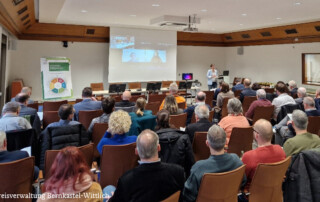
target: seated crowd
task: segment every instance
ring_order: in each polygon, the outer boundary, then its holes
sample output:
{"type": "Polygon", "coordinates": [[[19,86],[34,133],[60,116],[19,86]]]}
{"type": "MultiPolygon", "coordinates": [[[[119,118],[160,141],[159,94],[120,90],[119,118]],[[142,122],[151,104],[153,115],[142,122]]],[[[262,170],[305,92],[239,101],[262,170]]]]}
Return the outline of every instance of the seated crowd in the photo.
{"type": "Polygon", "coordinates": [[[31,90],[27,87],[11,101],[4,105],[0,122],[0,166],[4,163],[11,162],[28,157],[28,153],[20,150],[12,151],[7,151],[7,142],[6,133],[31,129],[35,131],[38,148],[35,152],[39,157],[34,170],[34,180],[38,180],[39,168],[45,172],[46,150],[60,150],[55,158],[50,170],[50,177],[45,180],[42,194],[37,201],[54,201],[49,195],[54,194],[64,194],[79,195],[82,201],[91,201],[85,194],[90,194],[92,201],[101,201],[105,198],[109,201],[161,201],[178,191],[181,191],[179,201],[196,201],[204,173],[220,173],[232,171],[245,164],[245,174],[242,179],[239,190],[249,191],[254,175],[259,164],[280,162],[291,156],[295,156],[304,151],[320,147],[320,139],[318,135],[308,132],[308,117],[320,116],[320,90],[316,92],[315,99],[308,96],[304,87],[298,87],[294,81],[290,81],[288,87],[284,82],[280,81],[276,84],[274,93],[268,93],[257,83],[251,85],[251,79],[244,79],[242,83],[238,80],[231,90],[228,83],[221,82],[214,95],[217,100],[209,100],[210,105],[206,102],[207,94],[202,91],[197,92],[194,104],[188,106],[185,98],[179,94],[177,83],[171,83],[168,94],[162,101],[158,112],[154,113],[146,108],[147,102],[144,97],[140,97],[134,102],[130,101],[132,97],[130,91],[125,91],[121,96],[121,101],[117,102],[110,96],[99,101],[93,96],[92,89],[87,87],[82,90],[82,101],[73,105],[69,104],[62,104],[57,112],[60,120],[49,124],[46,128],[41,128],[41,122],[36,110],[27,106],[30,101],[31,90]],[[109,145],[115,146],[119,145],[136,144],[135,152],[140,158],[137,166],[123,173],[116,185],[101,187],[89,167],[83,154],[78,147],[89,144],[95,135],[94,126],[98,123],[108,123],[108,128],[100,137],[95,149],[102,155],[103,147],[109,145]],[[242,151],[242,156],[227,152],[233,129],[252,127],[252,150],[242,151]],[[202,146],[208,148],[207,158],[195,162],[193,143],[197,132],[206,132],[206,138],[202,146]],[[102,110],[101,115],[92,119],[87,129],[79,120],[79,111],[102,110]],[[256,109],[274,105],[274,109],[269,117],[262,117],[254,121],[256,109]],[[176,127],[171,121],[172,116],[186,113],[185,129],[176,127]],[[245,111],[244,104],[247,96],[254,99],[245,111]],[[227,115],[222,117],[222,108],[226,107],[227,115]],[[213,110],[215,122],[209,115],[213,110]],[[229,99],[224,107],[224,99],[229,99]],[[237,91],[241,93],[236,95],[237,91]]]}

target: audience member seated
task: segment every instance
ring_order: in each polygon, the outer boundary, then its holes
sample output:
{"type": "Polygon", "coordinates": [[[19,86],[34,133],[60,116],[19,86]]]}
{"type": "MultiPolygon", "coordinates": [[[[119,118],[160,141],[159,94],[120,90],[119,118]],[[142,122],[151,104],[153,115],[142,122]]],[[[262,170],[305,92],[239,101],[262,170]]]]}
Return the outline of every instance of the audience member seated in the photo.
{"type": "Polygon", "coordinates": [[[30,124],[25,118],[17,116],[20,112],[21,107],[20,107],[19,103],[15,102],[9,102],[5,104],[2,110],[2,116],[0,120],[0,131],[10,131],[15,130],[30,129],[32,128],[30,124]]]}
{"type": "MultiPolygon", "coordinates": [[[[6,163],[18,160],[29,157],[28,153],[25,151],[19,151],[21,150],[14,151],[10,151],[12,152],[7,151],[7,146],[6,133],[2,131],[0,131],[0,163],[6,163]]],[[[34,171],[34,179],[35,181],[38,177],[39,172],[39,168],[35,166],[34,171]]]]}
{"type": "Polygon", "coordinates": [[[318,135],[309,133],[307,132],[308,118],[306,113],[300,110],[295,110],[292,114],[292,126],[296,132],[296,136],[287,140],[284,144],[283,148],[287,156],[293,155],[298,153],[304,150],[320,147],[320,139],[318,135]]]}
{"type": "Polygon", "coordinates": [[[216,88],[214,92],[214,96],[213,100],[217,100],[217,97],[221,90],[223,81],[220,81],[219,84],[218,88],[216,88]]]}
{"type": "Polygon", "coordinates": [[[225,130],[226,134],[226,146],[228,145],[232,131],[233,128],[236,127],[248,127],[250,126],[248,120],[243,116],[242,111],[243,113],[242,105],[239,99],[235,98],[232,98],[228,100],[227,108],[228,110],[228,116],[224,117],[218,124],[219,126],[225,130]]]}
{"type": "Polygon", "coordinates": [[[74,110],[72,105],[68,104],[64,104],[60,106],[58,113],[60,119],[58,122],[54,122],[48,125],[46,129],[41,133],[40,137],[41,145],[41,149],[40,168],[43,169],[44,165],[45,152],[49,149],[60,149],[66,146],[75,146],[75,145],[79,146],[84,145],[89,143],[90,138],[87,133],[85,129],[81,124],[82,123],[75,121],[71,121],[74,116],[74,110]],[[56,128],[55,135],[51,137],[50,131],[53,132],[51,128],[56,128]],[[56,143],[52,146],[51,143],[56,143]],[[73,127],[78,126],[80,127],[73,127]],[[79,134],[77,135],[74,134],[79,134]]]}
{"type": "MultiPolygon", "coordinates": [[[[176,103],[183,103],[183,102],[185,103],[185,107],[184,107],[186,110],[187,106],[186,101],[184,97],[180,96],[178,93],[178,85],[174,82],[175,83],[171,83],[169,87],[169,94],[175,97],[176,103]]],[[[164,108],[164,104],[165,100],[163,100],[159,108],[159,111],[163,109],[164,108]]]]}
{"type": "Polygon", "coordinates": [[[145,129],[149,129],[154,130],[154,128],[156,124],[156,117],[153,115],[151,110],[145,110],[146,102],[147,101],[143,98],[141,97],[137,99],[135,107],[135,112],[130,112],[129,114],[131,117],[132,124],[129,132],[129,135],[137,135],[143,131],[145,129]]]}
{"type": "Polygon", "coordinates": [[[234,93],[229,89],[229,84],[228,84],[224,82],[223,81],[220,93],[218,94],[217,101],[217,107],[221,108],[223,104],[223,99],[226,98],[232,98],[234,97],[234,93]]]}
{"type": "Polygon", "coordinates": [[[259,83],[255,82],[254,84],[253,82],[251,89],[252,87],[252,90],[256,91],[260,89],[261,89],[261,87],[259,83]]]}
{"type": "Polygon", "coordinates": [[[158,152],[160,151],[159,139],[157,134],[150,130],[145,130],[138,136],[137,141],[136,154],[140,156],[139,166],[127,172],[119,179],[116,191],[114,186],[109,186],[104,189],[103,192],[110,195],[115,192],[109,202],[139,201],[161,201],[178,191],[182,191],[184,182],[185,181],[183,169],[179,166],[174,164],[169,164],[161,162],[158,156],[158,152]]]}
{"type": "Polygon", "coordinates": [[[247,118],[252,119],[253,119],[255,109],[257,108],[255,107],[262,106],[270,106],[272,105],[270,101],[266,99],[266,93],[264,89],[261,89],[257,90],[256,94],[257,100],[256,100],[253,102],[251,104],[248,110],[245,115],[247,118]]]}
{"type": "Polygon", "coordinates": [[[172,115],[176,115],[181,114],[183,113],[183,109],[178,108],[178,105],[174,96],[173,95],[169,95],[165,97],[163,109],[168,110],[171,116],[172,115]]]}
{"type": "Polygon", "coordinates": [[[287,94],[288,90],[286,85],[280,82],[276,85],[276,92],[278,96],[279,97],[274,98],[271,104],[275,106],[274,115],[274,119],[276,119],[279,112],[281,108],[281,106],[289,104],[294,104],[296,103],[294,99],[290,96],[287,94]]]}
{"type": "Polygon", "coordinates": [[[320,110],[320,89],[317,89],[316,92],[315,99],[314,97],[315,105],[316,109],[319,110],[320,110]]]}
{"type": "Polygon", "coordinates": [[[46,192],[39,197],[38,202],[51,201],[62,201],[66,200],[75,201],[82,201],[87,202],[92,201],[96,201],[103,202],[101,186],[96,182],[95,182],[92,174],[81,151],[77,147],[73,147],[69,146],[61,150],[57,155],[51,167],[50,171],[51,175],[49,179],[47,179],[44,185],[46,192]],[[61,199],[57,200],[54,196],[58,196],[62,197],[64,195],[69,196],[75,196],[78,198],[68,199],[61,199]]]}
{"type": "Polygon", "coordinates": [[[108,123],[109,118],[111,113],[114,111],[115,101],[112,97],[107,97],[101,102],[102,108],[104,113],[99,117],[95,118],[92,120],[88,129],[88,133],[92,134],[94,125],[96,123],[108,123]]]}
{"type": "Polygon", "coordinates": [[[120,102],[116,102],[115,104],[116,110],[121,109],[128,112],[129,114],[129,112],[133,112],[135,108],[135,104],[134,102],[130,102],[131,96],[131,92],[129,91],[124,91],[122,95],[121,96],[122,100],[120,102]]]}
{"type": "Polygon", "coordinates": [[[187,123],[185,124],[189,125],[187,124],[191,123],[192,118],[194,111],[197,106],[202,105],[204,104],[208,107],[209,111],[210,111],[211,109],[210,105],[205,104],[205,103],[206,98],[206,94],[203,92],[201,91],[197,93],[195,101],[196,101],[195,105],[193,105],[184,110],[185,113],[187,113],[187,123]]]}
{"type": "Polygon", "coordinates": [[[73,119],[77,120],[79,119],[78,115],[80,110],[81,111],[97,110],[101,109],[101,101],[97,101],[95,97],[93,97],[92,90],[93,89],[89,87],[85,87],[82,92],[82,96],[83,100],[81,102],[77,103],[74,105],[75,113],[75,118],[73,119]]]}
{"type": "Polygon", "coordinates": [[[131,126],[131,118],[128,113],[122,110],[120,110],[113,112],[110,116],[108,125],[108,129],[101,140],[97,146],[97,148],[100,154],[102,154],[102,150],[104,145],[121,145],[128,144],[132,143],[136,141],[137,136],[127,136],[127,134],[126,134],[129,130],[131,126]]]}
{"type": "MultiPolygon", "coordinates": [[[[27,104],[33,104],[34,102],[34,101],[30,99],[32,92],[32,91],[31,87],[24,87],[22,88],[20,93],[27,94],[29,97],[27,104]]],[[[11,100],[11,102],[12,102],[16,101],[14,96],[11,100]]]]}
{"type": "MultiPolygon", "coordinates": [[[[224,153],[224,146],[226,143],[226,135],[223,129],[216,125],[213,125],[209,130],[207,136],[206,145],[209,147],[211,156],[208,159],[199,161],[195,163],[191,170],[191,174],[185,183],[183,194],[183,201],[188,202],[192,202],[196,201],[196,200],[203,175],[206,173],[215,173],[226,172],[231,171],[239,167],[243,164],[239,158],[236,154],[224,153]]],[[[242,186],[244,186],[246,182],[246,179],[245,175],[242,181],[242,186]]]]}
{"type": "Polygon", "coordinates": [[[303,102],[303,98],[307,96],[306,88],[302,87],[299,87],[297,91],[297,96],[299,97],[295,99],[295,102],[298,104],[302,104],[303,102]]]}
{"type": "Polygon", "coordinates": [[[20,111],[19,116],[33,116],[34,118],[33,122],[33,126],[32,126],[36,131],[38,135],[41,133],[41,124],[40,119],[37,113],[37,110],[33,108],[29,107],[27,107],[28,99],[29,99],[29,95],[24,93],[20,93],[15,97],[15,101],[19,103],[20,105],[20,111]]]}
{"type": "Polygon", "coordinates": [[[292,80],[288,82],[290,95],[293,96],[295,96],[296,95],[298,90],[296,82],[293,80],[292,80]]]}
{"type": "MultiPolygon", "coordinates": [[[[280,145],[282,146],[285,141],[290,138],[294,137],[297,134],[292,126],[292,121],[288,114],[286,117],[282,119],[279,123],[274,126],[276,130],[275,137],[275,143],[280,145]]],[[[311,97],[304,97],[303,102],[304,109],[307,116],[320,116],[320,111],[315,108],[315,104],[313,98],[311,97]]]]}
{"type": "Polygon", "coordinates": [[[254,138],[257,142],[258,148],[250,151],[245,152],[242,158],[243,163],[246,164],[247,187],[249,188],[250,183],[254,175],[256,169],[259,163],[272,163],[281,161],[285,159],[286,155],[282,148],[278,145],[272,145],[271,142],[273,135],[272,126],[270,122],[264,119],[260,119],[255,123],[253,127],[254,131],[254,138]]]}
{"type": "Polygon", "coordinates": [[[240,96],[240,101],[243,102],[245,96],[256,96],[256,91],[250,88],[251,83],[250,79],[246,78],[244,81],[244,86],[245,88],[241,91],[240,96]]]}
{"type": "Polygon", "coordinates": [[[238,80],[236,83],[236,85],[232,87],[232,91],[234,92],[238,90],[242,90],[246,87],[241,83],[241,80],[238,80]]]}
{"type": "Polygon", "coordinates": [[[187,125],[186,129],[186,133],[188,134],[191,144],[193,141],[193,140],[195,132],[207,132],[212,125],[213,123],[208,120],[209,118],[209,110],[207,106],[203,104],[202,105],[198,105],[195,109],[195,113],[196,123],[194,123],[187,125]]]}
{"type": "Polygon", "coordinates": [[[187,135],[183,132],[177,129],[170,128],[169,122],[170,116],[168,110],[162,109],[164,110],[159,111],[157,115],[157,120],[156,133],[158,134],[161,147],[161,151],[159,152],[160,158],[162,162],[177,164],[183,167],[187,176],[189,176],[191,167],[194,163],[194,158],[190,141],[187,135]]]}

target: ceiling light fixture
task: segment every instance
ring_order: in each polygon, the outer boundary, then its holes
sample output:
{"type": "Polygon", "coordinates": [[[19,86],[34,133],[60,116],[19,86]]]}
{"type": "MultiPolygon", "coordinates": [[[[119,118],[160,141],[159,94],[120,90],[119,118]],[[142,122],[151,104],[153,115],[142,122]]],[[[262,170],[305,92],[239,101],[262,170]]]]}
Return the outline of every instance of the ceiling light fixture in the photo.
{"type": "Polygon", "coordinates": [[[157,4],[152,4],[153,7],[159,7],[161,5],[157,4]]]}
{"type": "Polygon", "coordinates": [[[202,9],[201,12],[207,12],[207,9],[202,9]]]}
{"type": "Polygon", "coordinates": [[[243,13],[242,16],[247,16],[247,14],[245,13],[243,13]]]}
{"type": "Polygon", "coordinates": [[[238,25],[243,26],[243,24],[240,24],[238,25]]]}
{"type": "Polygon", "coordinates": [[[131,17],[136,17],[136,15],[132,14],[133,15],[128,15],[131,17]]]}
{"type": "Polygon", "coordinates": [[[276,20],[281,20],[283,18],[277,17],[276,20]]]}
{"type": "Polygon", "coordinates": [[[295,1],[294,5],[298,6],[302,4],[300,2],[296,2],[295,1]]]}
{"type": "Polygon", "coordinates": [[[85,10],[81,10],[82,13],[87,13],[89,11],[85,10]]]}

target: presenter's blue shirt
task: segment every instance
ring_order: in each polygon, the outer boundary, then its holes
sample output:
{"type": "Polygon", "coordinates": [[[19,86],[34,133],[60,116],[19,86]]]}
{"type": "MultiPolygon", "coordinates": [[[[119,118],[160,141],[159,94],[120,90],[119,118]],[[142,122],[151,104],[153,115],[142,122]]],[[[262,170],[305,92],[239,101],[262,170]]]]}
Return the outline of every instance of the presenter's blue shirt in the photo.
{"type": "Polygon", "coordinates": [[[98,145],[97,146],[97,150],[98,150],[100,154],[102,154],[102,150],[104,145],[121,145],[128,144],[136,142],[137,136],[128,136],[125,134],[122,135],[116,134],[112,137],[111,133],[110,133],[107,131],[104,136],[100,141],[98,145]]]}

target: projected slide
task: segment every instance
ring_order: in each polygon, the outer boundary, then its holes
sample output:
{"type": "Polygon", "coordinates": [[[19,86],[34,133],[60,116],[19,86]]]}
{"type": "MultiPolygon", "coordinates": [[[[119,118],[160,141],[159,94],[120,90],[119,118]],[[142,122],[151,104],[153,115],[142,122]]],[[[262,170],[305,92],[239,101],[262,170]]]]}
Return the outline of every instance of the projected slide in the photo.
{"type": "Polygon", "coordinates": [[[109,59],[109,73],[108,78],[109,82],[118,82],[151,81],[172,80],[176,80],[177,35],[176,31],[141,29],[126,28],[110,27],[110,34],[109,59]]]}
{"type": "Polygon", "coordinates": [[[164,50],[154,50],[136,49],[123,49],[122,58],[122,62],[127,62],[132,63],[136,62],[145,63],[165,63],[166,61],[166,51],[164,50]]]}

